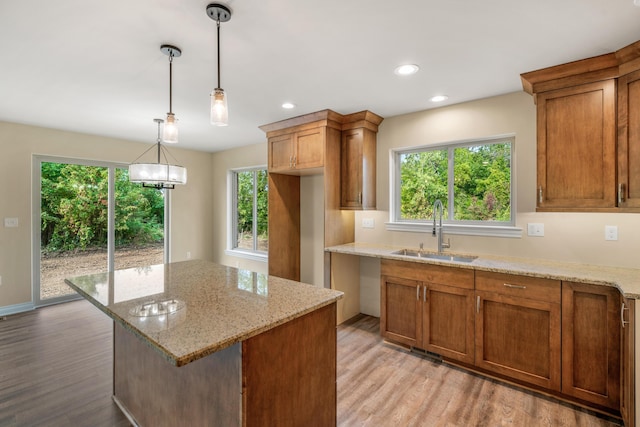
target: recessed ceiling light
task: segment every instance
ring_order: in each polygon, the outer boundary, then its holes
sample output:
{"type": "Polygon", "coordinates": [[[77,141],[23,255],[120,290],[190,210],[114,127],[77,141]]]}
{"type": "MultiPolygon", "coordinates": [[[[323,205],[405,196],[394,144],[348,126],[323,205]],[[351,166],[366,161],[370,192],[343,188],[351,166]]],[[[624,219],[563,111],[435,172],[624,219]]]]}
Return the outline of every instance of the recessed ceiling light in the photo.
{"type": "Polygon", "coordinates": [[[286,102],[282,104],[282,108],[287,109],[291,109],[295,108],[295,104],[294,104],[290,102],[286,102]]]}
{"type": "Polygon", "coordinates": [[[438,102],[442,102],[448,99],[448,96],[444,95],[436,95],[431,98],[430,101],[433,102],[437,103],[438,102]]]}
{"type": "Polygon", "coordinates": [[[418,65],[412,64],[405,64],[407,65],[403,65],[399,66],[394,70],[395,74],[399,75],[403,75],[403,76],[415,74],[419,69],[418,65]]]}

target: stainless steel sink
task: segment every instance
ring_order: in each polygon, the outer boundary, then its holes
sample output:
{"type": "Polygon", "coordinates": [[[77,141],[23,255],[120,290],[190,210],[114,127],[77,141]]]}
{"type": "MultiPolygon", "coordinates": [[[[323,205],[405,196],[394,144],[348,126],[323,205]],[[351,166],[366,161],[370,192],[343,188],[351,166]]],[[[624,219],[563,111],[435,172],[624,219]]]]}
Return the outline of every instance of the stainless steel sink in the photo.
{"type": "Polygon", "coordinates": [[[449,261],[462,262],[471,262],[477,258],[477,256],[456,255],[450,254],[437,253],[423,252],[415,250],[407,249],[402,249],[397,251],[392,252],[392,254],[397,255],[420,258],[432,259],[449,261]]]}

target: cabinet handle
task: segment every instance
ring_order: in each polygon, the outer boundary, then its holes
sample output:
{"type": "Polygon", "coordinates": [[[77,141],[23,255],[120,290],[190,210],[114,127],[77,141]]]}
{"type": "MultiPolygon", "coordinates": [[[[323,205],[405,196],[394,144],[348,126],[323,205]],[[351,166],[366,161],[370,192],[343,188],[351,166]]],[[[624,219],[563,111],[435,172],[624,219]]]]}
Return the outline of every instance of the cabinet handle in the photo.
{"type": "Polygon", "coordinates": [[[624,201],[624,184],[620,183],[619,182],[618,189],[618,205],[621,205],[624,201]]]}
{"type": "Polygon", "coordinates": [[[538,200],[540,204],[543,203],[543,191],[542,186],[539,186],[538,195],[538,200]]]}
{"type": "Polygon", "coordinates": [[[479,295],[477,296],[476,309],[477,313],[479,313],[480,312],[481,298],[479,295]]]}
{"type": "Polygon", "coordinates": [[[419,302],[420,298],[420,287],[419,285],[415,288],[417,289],[416,298],[419,302]]]}
{"type": "Polygon", "coordinates": [[[509,288],[520,289],[526,289],[526,286],[522,285],[517,285],[505,283],[502,285],[509,288]]]}
{"type": "Polygon", "coordinates": [[[624,303],[622,303],[621,306],[620,314],[621,320],[621,324],[623,329],[625,328],[625,324],[629,324],[630,322],[624,320],[624,311],[629,309],[627,306],[626,308],[624,303]]]}
{"type": "Polygon", "coordinates": [[[362,204],[362,192],[359,192],[358,195],[358,203],[361,204],[362,204]]]}
{"type": "Polygon", "coordinates": [[[290,155],[289,160],[289,167],[290,169],[293,168],[293,157],[294,156],[290,155]]]}
{"type": "Polygon", "coordinates": [[[297,162],[297,156],[293,156],[293,168],[296,168],[297,162]]]}
{"type": "Polygon", "coordinates": [[[427,287],[425,284],[423,294],[423,302],[425,302],[426,304],[427,298],[427,287]]]}

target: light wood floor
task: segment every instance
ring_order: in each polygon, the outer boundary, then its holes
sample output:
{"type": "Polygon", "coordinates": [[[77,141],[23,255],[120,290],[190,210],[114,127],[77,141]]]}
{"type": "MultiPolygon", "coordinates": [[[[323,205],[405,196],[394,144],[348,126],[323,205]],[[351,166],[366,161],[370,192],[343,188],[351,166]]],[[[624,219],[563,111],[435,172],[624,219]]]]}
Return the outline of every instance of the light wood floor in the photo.
{"type": "MultiPolygon", "coordinates": [[[[599,417],[592,413],[442,364],[434,362],[382,341],[378,334],[378,318],[362,316],[355,321],[338,327],[338,426],[465,426],[620,426],[615,420],[599,417]]],[[[63,426],[96,427],[129,426],[128,422],[112,402],[112,327],[110,319],[86,301],[76,301],[12,316],[0,322],[0,427],[19,426],[63,426]]]]}

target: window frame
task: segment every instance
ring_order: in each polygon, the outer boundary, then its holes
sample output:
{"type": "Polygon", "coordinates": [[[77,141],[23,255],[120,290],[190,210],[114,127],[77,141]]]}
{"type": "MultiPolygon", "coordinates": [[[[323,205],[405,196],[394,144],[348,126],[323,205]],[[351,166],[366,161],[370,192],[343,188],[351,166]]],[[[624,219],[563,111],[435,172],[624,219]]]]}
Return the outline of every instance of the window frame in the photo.
{"type": "Polygon", "coordinates": [[[252,250],[235,247],[237,240],[238,231],[237,216],[238,191],[237,182],[237,174],[247,172],[253,172],[254,176],[254,183],[253,224],[253,239],[255,248],[257,241],[257,187],[257,172],[262,171],[268,173],[266,165],[255,166],[229,169],[227,173],[227,204],[228,208],[227,219],[227,248],[224,254],[262,262],[268,262],[268,251],[262,251],[255,249],[252,250]]]}
{"type": "MultiPolygon", "coordinates": [[[[487,137],[416,146],[391,149],[389,153],[389,169],[390,197],[389,222],[385,223],[387,231],[425,232],[432,233],[432,220],[417,220],[401,219],[400,198],[400,158],[403,154],[447,149],[448,167],[448,176],[453,177],[454,172],[453,151],[457,148],[496,143],[501,141],[510,142],[511,148],[510,182],[511,222],[470,221],[443,219],[443,229],[445,233],[451,234],[485,236],[520,238],[522,234],[522,229],[516,226],[516,199],[515,134],[506,134],[487,137]]],[[[453,213],[453,179],[448,179],[447,218],[451,218],[453,213]]]]}

